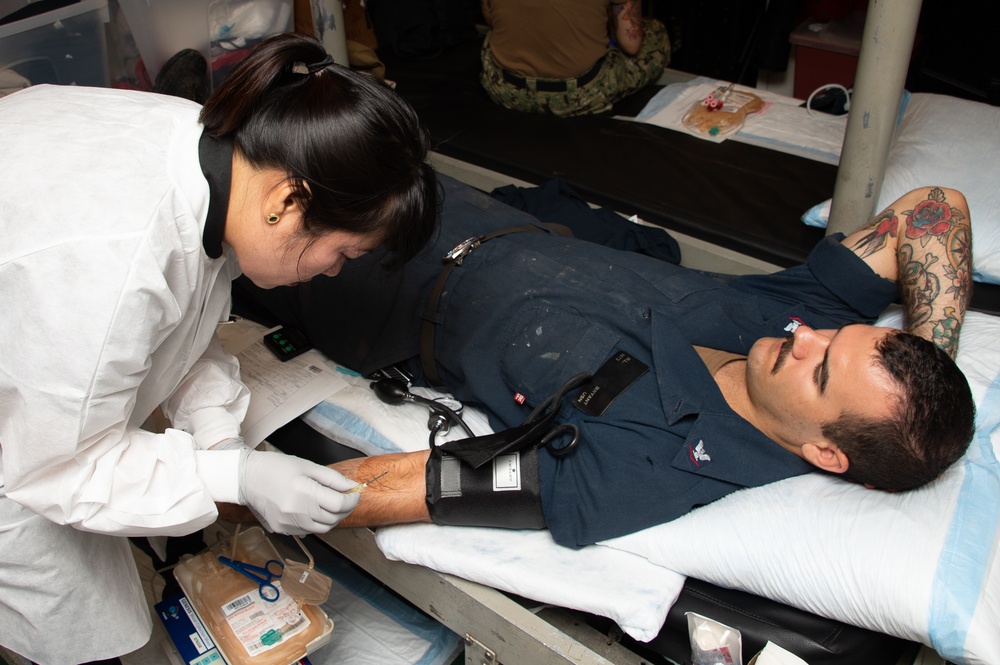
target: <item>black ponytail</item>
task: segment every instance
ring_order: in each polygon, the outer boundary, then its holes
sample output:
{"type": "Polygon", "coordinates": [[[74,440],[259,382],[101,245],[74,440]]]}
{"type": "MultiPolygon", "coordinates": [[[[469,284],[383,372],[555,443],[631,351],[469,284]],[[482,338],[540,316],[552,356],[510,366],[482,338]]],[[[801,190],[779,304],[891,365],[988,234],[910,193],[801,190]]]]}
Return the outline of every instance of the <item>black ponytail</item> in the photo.
{"type": "Polygon", "coordinates": [[[261,42],[219,85],[202,108],[201,121],[210,136],[231,136],[236,149],[253,167],[282,169],[295,184],[305,212],[303,219],[304,231],[317,236],[336,229],[377,236],[387,251],[387,264],[397,267],[420,251],[436,228],[439,203],[436,175],[428,163],[429,141],[413,109],[383,81],[332,62],[318,40],[301,34],[282,34],[261,42]]]}

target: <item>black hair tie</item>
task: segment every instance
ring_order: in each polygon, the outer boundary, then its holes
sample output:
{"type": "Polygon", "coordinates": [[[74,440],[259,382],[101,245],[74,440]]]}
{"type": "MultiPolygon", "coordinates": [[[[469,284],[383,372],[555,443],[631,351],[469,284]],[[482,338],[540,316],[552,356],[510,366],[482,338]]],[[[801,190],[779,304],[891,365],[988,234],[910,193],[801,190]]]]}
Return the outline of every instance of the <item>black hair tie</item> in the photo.
{"type": "Polygon", "coordinates": [[[298,74],[312,74],[327,68],[334,63],[334,59],[331,54],[327,54],[327,56],[321,61],[311,64],[307,64],[300,62],[293,63],[292,72],[298,74]]]}

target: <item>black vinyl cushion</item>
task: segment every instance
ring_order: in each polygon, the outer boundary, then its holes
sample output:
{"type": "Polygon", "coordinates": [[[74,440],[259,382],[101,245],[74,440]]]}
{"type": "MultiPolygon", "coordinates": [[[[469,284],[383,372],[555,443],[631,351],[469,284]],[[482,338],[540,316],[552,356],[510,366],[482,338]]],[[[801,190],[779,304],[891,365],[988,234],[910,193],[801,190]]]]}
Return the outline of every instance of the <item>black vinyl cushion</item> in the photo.
{"type": "MultiPolygon", "coordinates": [[[[646,643],[638,642],[625,635],[621,636],[622,644],[652,663],[668,663],[686,665],[691,664],[691,647],[686,613],[691,612],[708,617],[740,632],[743,662],[747,662],[770,641],[788,650],[811,665],[897,665],[905,655],[911,660],[919,649],[919,644],[820,617],[786,605],[737,590],[727,589],[689,577],[657,637],[646,643]]],[[[599,630],[616,636],[621,634],[607,618],[591,617],[586,623],[599,630]]]]}
{"type": "Polygon", "coordinates": [[[745,662],[770,640],[795,654],[811,665],[843,665],[864,663],[868,665],[895,665],[911,643],[900,639],[828,619],[776,602],[740,591],[723,588],[689,577],[679,598],[670,611],[664,628],[658,636],[647,645],[661,654],[678,647],[676,634],[681,631],[686,639],[680,645],[682,650],[691,651],[687,639],[687,619],[684,612],[694,612],[741,630],[745,662]]]}

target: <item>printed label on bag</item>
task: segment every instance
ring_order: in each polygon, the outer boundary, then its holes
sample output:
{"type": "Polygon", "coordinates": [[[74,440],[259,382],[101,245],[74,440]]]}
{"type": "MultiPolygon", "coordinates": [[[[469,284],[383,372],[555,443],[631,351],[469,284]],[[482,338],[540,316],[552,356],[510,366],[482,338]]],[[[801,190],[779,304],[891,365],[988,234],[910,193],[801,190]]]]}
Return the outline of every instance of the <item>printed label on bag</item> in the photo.
{"type": "Polygon", "coordinates": [[[280,579],[272,582],[279,590],[279,598],[272,603],[261,598],[259,591],[255,589],[234,599],[222,606],[222,612],[235,635],[251,657],[261,654],[273,648],[285,640],[293,637],[308,628],[311,622],[289,595],[281,590],[280,579]]]}

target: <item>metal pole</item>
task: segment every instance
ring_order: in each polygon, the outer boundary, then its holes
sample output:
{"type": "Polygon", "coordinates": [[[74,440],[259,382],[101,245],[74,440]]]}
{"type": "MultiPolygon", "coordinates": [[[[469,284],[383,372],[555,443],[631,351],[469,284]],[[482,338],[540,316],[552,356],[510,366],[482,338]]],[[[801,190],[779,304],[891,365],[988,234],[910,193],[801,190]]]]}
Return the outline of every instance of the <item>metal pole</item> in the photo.
{"type": "Polygon", "coordinates": [[[837,174],[827,233],[841,232],[849,234],[872,216],[882,184],[889,148],[906,77],[921,6],[921,0],[871,0],[868,7],[840,162],[837,174]]]}

